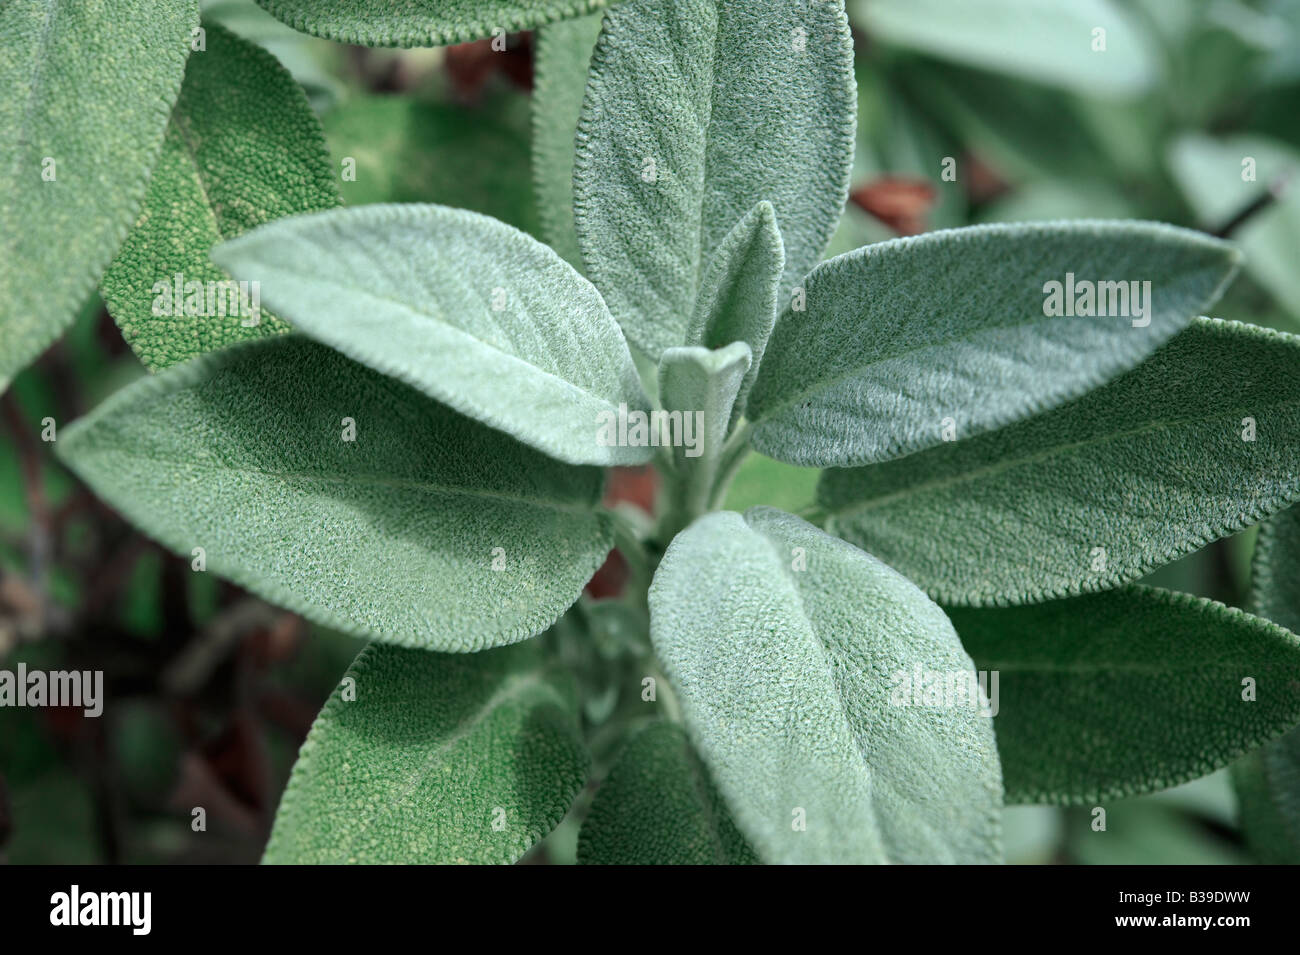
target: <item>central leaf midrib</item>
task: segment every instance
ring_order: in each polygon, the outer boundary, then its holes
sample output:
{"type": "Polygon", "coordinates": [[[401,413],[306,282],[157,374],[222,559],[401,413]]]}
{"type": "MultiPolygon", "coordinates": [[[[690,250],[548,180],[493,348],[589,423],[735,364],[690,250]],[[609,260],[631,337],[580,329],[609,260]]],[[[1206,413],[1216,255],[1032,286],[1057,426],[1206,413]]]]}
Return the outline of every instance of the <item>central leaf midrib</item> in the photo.
{"type": "Polygon", "coordinates": [[[211,465],[199,460],[180,460],[163,456],[143,454],[114,448],[107,451],[108,455],[118,454],[134,460],[169,465],[176,468],[191,468],[215,474],[230,473],[257,476],[285,481],[296,479],[323,484],[354,484],[367,486],[420,491],[425,493],[464,496],[473,499],[486,499],[543,507],[563,513],[595,516],[594,505],[567,503],[542,497],[530,497],[476,488],[467,488],[409,479],[387,478],[371,474],[322,474],[298,471],[274,471],[244,466],[211,465]]]}
{"type": "MultiPolygon", "coordinates": [[[[853,366],[835,377],[817,382],[785,399],[778,402],[763,412],[758,422],[775,418],[793,404],[809,400],[837,388],[846,381],[864,376],[872,369],[918,353],[947,348],[957,343],[972,342],[989,332],[1001,332],[1013,329],[1030,329],[1049,324],[1047,320],[1026,320],[976,328],[965,334],[955,334],[937,342],[929,342],[887,353],[853,366]]],[[[863,321],[862,327],[869,328],[871,322],[863,321]]]]}
{"type": "Polygon", "coordinates": [[[508,677],[502,685],[496,688],[476,711],[460,721],[436,747],[426,755],[404,788],[393,796],[386,805],[377,807],[361,817],[361,824],[353,833],[348,845],[352,847],[373,822],[392,814],[430,775],[434,762],[446,752],[468,736],[499,709],[522,698],[526,691],[536,687],[546,688],[556,700],[562,702],[559,695],[549,681],[549,669],[508,677]]]}
{"type": "MultiPolygon", "coordinates": [[[[532,362],[484,340],[437,314],[425,311],[405,301],[333,280],[326,276],[319,276],[280,266],[270,266],[266,270],[277,272],[294,281],[304,281],[320,286],[326,286],[373,301],[395,306],[417,318],[439,326],[460,335],[501,356],[527,368],[530,372],[559,385],[563,389],[568,389],[609,409],[616,410],[617,406],[611,400],[532,362]]],[[[328,323],[312,323],[310,334],[314,337],[328,328],[328,323]]],[[[289,318],[289,324],[306,333],[308,328],[289,318]]],[[[414,374],[403,380],[416,379],[427,380],[414,374]]]]}

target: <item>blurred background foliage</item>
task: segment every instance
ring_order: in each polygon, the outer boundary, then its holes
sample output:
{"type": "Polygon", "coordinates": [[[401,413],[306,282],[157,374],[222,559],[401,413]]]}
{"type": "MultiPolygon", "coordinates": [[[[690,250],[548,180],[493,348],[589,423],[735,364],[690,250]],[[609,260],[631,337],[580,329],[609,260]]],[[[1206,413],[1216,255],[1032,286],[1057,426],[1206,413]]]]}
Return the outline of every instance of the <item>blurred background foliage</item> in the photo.
{"type": "MultiPolygon", "coordinates": [[[[1300,333],[1300,122],[1300,0],[847,0],[857,48],[858,148],[851,201],[829,254],[901,235],[983,222],[1088,217],[1156,219],[1228,236],[1246,251],[1247,266],[1215,314],[1300,333]],[[1242,180],[1243,157],[1255,160],[1255,180],[1242,180]],[[1097,27],[1105,30],[1105,51],[1093,49],[1097,27]],[[956,177],[940,176],[948,159],[956,177]]],[[[319,708],[361,643],[306,623],[190,566],[137,534],[57,464],[41,434],[47,416],[61,427],[143,372],[97,299],[87,302],[75,329],[17,380],[4,399],[0,424],[0,666],[104,670],[108,704],[99,720],[61,709],[0,709],[0,858],[13,863],[256,862],[295,753],[319,708]],[[205,807],[207,831],[193,831],[191,810],[205,807]]],[[[442,49],[386,50],[343,46],[293,32],[247,0],[203,0],[203,14],[273,51],[303,86],[321,118],[333,158],[355,158],[357,179],[341,183],[345,203],[427,201],[472,208],[537,234],[529,150],[533,37],[513,34],[502,51],[485,41],[442,49]]],[[[1164,793],[1107,804],[1107,831],[1094,832],[1089,808],[1013,807],[1005,820],[1008,860],[1029,863],[1227,863],[1252,861],[1238,830],[1235,798],[1226,771],[1164,793]]],[[[1246,532],[1162,569],[1149,582],[1241,605],[1254,535],[1246,532]]],[[[797,512],[811,503],[818,474],[754,455],[739,473],[726,502],[733,509],[764,502],[797,512]]],[[[602,600],[622,579],[616,560],[599,574],[571,627],[618,637],[617,604],[602,600]]],[[[529,858],[538,861],[572,861],[576,831],[567,822],[529,858]]],[[[643,474],[615,479],[612,494],[646,506],[654,490],[643,474]]],[[[595,723],[609,717],[594,700],[586,717],[595,723]]]]}

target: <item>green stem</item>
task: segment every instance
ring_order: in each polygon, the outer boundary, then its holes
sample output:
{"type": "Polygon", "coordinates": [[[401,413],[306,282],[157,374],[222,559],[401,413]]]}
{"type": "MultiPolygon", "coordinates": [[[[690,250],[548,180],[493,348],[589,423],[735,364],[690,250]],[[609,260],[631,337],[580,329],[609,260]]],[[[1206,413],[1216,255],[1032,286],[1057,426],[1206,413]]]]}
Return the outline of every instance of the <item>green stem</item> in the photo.
{"type": "Polygon", "coordinates": [[[736,430],[728,441],[721,454],[708,504],[712,510],[720,507],[733,480],[741,465],[750,452],[749,437],[752,429],[749,422],[745,422],[741,427],[736,430]]]}

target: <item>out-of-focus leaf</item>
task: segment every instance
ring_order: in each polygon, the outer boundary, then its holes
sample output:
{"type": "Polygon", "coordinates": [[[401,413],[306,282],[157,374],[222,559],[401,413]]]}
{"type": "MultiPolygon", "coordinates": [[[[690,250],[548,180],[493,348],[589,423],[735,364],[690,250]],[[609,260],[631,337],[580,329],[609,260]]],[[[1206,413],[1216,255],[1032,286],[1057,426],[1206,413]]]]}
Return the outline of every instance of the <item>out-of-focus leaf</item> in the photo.
{"type": "Polygon", "coordinates": [[[148,177],[161,149],[169,111],[177,96],[198,15],[196,0],[11,0],[0,7],[0,153],[0,393],[7,389],[14,375],[66,330],[127,232],[145,194],[148,177]]]}
{"type": "Polygon", "coordinates": [[[320,125],[296,82],[270,53],[216,25],[208,25],[205,50],[190,57],[184,83],[138,220],[100,282],[103,297],[129,345],[153,371],[239,341],[288,331],[287,326],[273,315],[262,314],[251,294],[243,296],[227,275],[207,255],[213,246],[268,221],[292,214],[322,210],[338,205],[339,195],[329,165],[320,125]]]}

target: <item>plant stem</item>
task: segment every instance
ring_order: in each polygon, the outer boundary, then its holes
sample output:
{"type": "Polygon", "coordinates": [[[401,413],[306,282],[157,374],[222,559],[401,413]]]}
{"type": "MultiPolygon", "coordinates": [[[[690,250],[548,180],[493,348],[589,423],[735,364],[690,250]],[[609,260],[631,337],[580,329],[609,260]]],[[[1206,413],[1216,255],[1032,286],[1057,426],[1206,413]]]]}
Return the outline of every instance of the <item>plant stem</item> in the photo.
{"type": "Polygon", "coordinates": [[[709,507],[716,510],[721,504],[731,483],[744,460],[750,452],[749,436],[752,429],[749,422],[745,422],[741,427],[737,428],[728,441],[722,452],[709,498],[709,507]]]}

